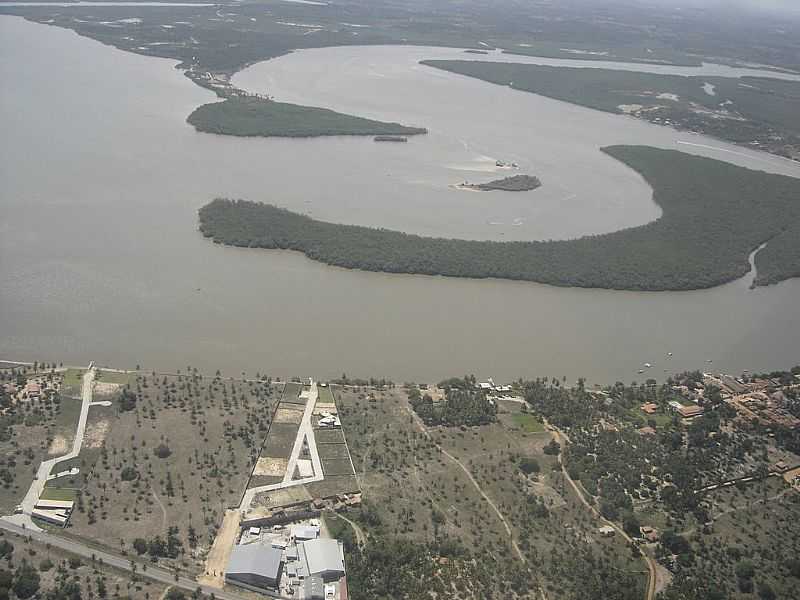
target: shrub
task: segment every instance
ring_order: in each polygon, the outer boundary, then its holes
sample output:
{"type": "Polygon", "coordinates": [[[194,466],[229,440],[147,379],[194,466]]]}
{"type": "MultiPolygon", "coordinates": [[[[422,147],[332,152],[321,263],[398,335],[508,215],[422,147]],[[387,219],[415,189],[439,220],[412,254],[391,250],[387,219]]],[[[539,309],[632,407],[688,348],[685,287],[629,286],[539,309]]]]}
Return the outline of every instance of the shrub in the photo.
{"type": "Polygon", "coordinates": [[[124,468],[121,472],[120,476],[123,481],[132,481],[136,480],[139,476],[138,472],[133,466],[129,466],[124,468]]]}
{"type": "Polygon", "coordinates": [[[540,470],[540,466],[537,460],[533,458],[527,457],[523,457],[519,463],[519,467],[521,471],[527,475],[529,475],[532,473],[538,473],[540,470]]]}

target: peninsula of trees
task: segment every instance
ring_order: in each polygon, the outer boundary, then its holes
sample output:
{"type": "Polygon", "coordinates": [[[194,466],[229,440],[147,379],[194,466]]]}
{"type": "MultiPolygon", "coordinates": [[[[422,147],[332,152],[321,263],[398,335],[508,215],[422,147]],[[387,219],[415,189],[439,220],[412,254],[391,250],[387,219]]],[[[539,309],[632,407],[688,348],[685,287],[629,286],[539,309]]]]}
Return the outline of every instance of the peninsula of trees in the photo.
{"type": "Polygon", "coordinates": [[[534,190],[541,186],[541,182],[537,177],[528,175],[516,175],[480,184],[464,184],[459,187],[482,191],[507,191],[514,192],[534,190]]]}
{"type": "Polygon", "coordinates": [[[203,105],[194,110],[186,120],[200,132],[237,136],[286,137],[306,137],[352,135],[413,135],[426,133],[427,129],[372,120],[340,113],[327,109],[277,102],[255,97],[239,96],[227,98],[223,101],[203,105]]]}
{"type": "Polygon", "coordinates": [[[741,277],[750,271],[748,256],[765,241],[768,246],[754,257],[759,274],[753,283],[763,285],[794,277],[800,272],[800,236],[796,235],[800,214],[800,179],[750,170],[719,161],[678,152],[641,146],[612,146],[602,150],[641,174],[654,190],[653,198],[663,211],[661,218],[644,225],[611,233],[561,241],[501,242],[430,238],[389,230],[322,222],[274,206],[239,200],[216,199],[199,210],[200,232],[217,242],[236,246],[296,250],[313,259],[335,266],[373,271],[479,278],[491,277],[539,282],[551,285],[649,291],[711,288],[741,277]],[[780,252],[765,252],[773,242],[780,247],[780,252]]]}

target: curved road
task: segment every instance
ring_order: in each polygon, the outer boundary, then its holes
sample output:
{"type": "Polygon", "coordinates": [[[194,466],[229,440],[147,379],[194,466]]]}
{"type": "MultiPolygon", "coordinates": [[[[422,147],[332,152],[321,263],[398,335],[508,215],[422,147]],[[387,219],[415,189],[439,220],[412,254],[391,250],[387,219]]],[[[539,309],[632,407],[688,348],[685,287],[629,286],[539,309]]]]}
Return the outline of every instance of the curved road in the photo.
{"type": "MultiPolygon", "coordinates": [[[[631,537],[618,525],[602,516],[597,509],[587,501],[582,491],[569,475],[563,463],[562,457],[562,453],[558,453],[558,460],[563,475],[569,483],[582,503],[591,511],[594,516],[602,522],[610,526],[625,540],[629,543],[635,544],[631,537]]],[[[649,579],[645,597],[645,600],[654,600],[656,592],[657,573],[655,560],[651,557],[640,547],[636,545],[637,549],[647,565],[649,573],[649,579]]],[[[544,421],[547,428],[553,434],[554,440],[564,447],[564,440],[569,441],[569,438],[554,426],[548,423],[546,419],[544,421]]]]}

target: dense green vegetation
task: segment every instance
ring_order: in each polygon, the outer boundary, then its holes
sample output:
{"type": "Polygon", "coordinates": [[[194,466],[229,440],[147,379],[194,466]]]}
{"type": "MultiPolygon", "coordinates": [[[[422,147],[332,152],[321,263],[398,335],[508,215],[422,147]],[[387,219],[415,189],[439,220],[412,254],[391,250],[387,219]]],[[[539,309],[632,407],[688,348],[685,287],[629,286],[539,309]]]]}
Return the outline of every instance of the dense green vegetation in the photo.
{"type": "Polygon", "coordinates": [[[515,175],[501,179],[479,184],[465,184],[465,187],[482,191],[528,191],[536,189],[541,186],[541,182],[537,177],[528,175],[515,175]]]}
{"type": "MultiPolygon", "coordinates": [[[[387,230],[322,222],[272,206],[244,201],[217,199],[199,210],[201,232],[216,242],[245,247],[298,250],[311,258],[332,265],[363,270],[479,278],[491,277],[542,282],[551,285],[640,290],[681,290],[713,287],[745,275],[749,271],[748,254],[761,244],[779,236],[800,221],[800,180],[749,170],[731,164],[668,150],[634,146],[615,146],[603,150],[640,173],[654,189],[654,201],[664,210],[661,218],[643,226],[575,240],[539,242],[497,242],[428,238],[387,230]]],[[[788,278],[797,273],[800,236],[784,235],[779,242],[795,251],[769,254],[759,260],[770,272],[770,282],[788,278]]]]}
{"type": "Polygon", "coordinates": [[[800,147],[800,82],[761,78],[691,77],[605,69],[556,67],[536,65],[462,60],[445,61],[431,60],[423,64],[501,85],[612,113],[627,112],[656,123],[672,124],[681,128],[705,133],[736,143],[748,144],[756,140],[763,148],[792,157],[800,147]],[[708,83],[714,88],[703,88],[708,83]]]}
{"type": "Polygon", "coordinates": [[[395,123],[386,123],[343,114],[326,109],[283,103],[252,97],[233,97],[220,102],[202,105],[190,114],[186,121],[202,132],[240,136],[310,137],[315,136],[396,134],[409,135],[426,133],[425,129],[405,126],[395,123]]]}
{"type": "MultiPolygon", "coordinates": [[[[800,497],[779,477],[768,477],[781,447],[780,434],[773,443],[762,426],[742,423],[714,385],[702,385],[703,374],[689,371],[670,378],[661,386],[651,380],[643,384],[618,384],[599,390],[587,390],[581,381],[569,388],[561,380],[542,378],[520,383],[530,408],[570,437],[563,457],[567,473],[585,489],[591,501],[605,517],[621,523],[630,536],[639,537],[640,524],[657,528],[660,540],[649,545],[656,559],[673,573],[674,579],[663,595],[670,600],[747,599],[754,590],[764,590],[763,598],[791,598],[800,569],[783,558],[796,555],[800,546],[798,520],[800,497]],[[703,389],[698,403],[706,409],[704,416],[686,423],[676,416],[659,423],[638,409],[645,403],[655,403],[659,412],[669,414],[669,401],[682,400],[681,388],[703,389]],[[725,489],[709,490],[703,486],[752,475],[756,478],[725,489]],[[645,421],[654,430],[646,434],[638,429],[645,421]]],[[[800,395],[791,385],[800,366],[788,371],[775,373],[765,392],[782,398],[783,406],[794,414],[800,412],[800,395]]],[[[778,455],[793,465],[798,460],[796,455],[778,455]]]]}
{"type": "Polygon", "coordinates": [[[428,426],[475,426],[488,424],[496,419],[496,406],[482,391],[462,386],[446,388],[445,398],[442,402],[435,403],[430,395],[421,393],[417,387],[410,387],[408,392],[410,405],[428,426]]]}

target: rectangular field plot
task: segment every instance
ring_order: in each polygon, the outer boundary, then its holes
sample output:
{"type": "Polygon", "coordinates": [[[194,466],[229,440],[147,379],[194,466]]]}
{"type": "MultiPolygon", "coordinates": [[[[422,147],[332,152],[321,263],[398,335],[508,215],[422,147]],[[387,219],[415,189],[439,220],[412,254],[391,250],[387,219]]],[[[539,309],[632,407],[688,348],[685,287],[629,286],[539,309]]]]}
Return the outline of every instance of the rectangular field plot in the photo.
{"type": "Polygon", "coordinates": [[[283,480],[283,476],[257,475],[255,475],[251,478],[248,488],[254,488],[279,483],[283,480]]]}
{"type": "Polygon", "coordinates": [[[267,438],[261,453],[261,457],[276,458],[284,457],[288,458],[293,447],[299,428],[299,424],[293,423],[273,423],[270,428],[267,438]]]}
{"type": "Polygon", "coordinates": [[[305,486],[313,498],[326,498],[342,494],[353,493],[359,492],[360,490],[356,476],[352,475],[326,476],[322,481],[312,483],[305,486]]]}
{"type": "Polygon", "coordinates": [[[342,444],[345,440],[343,432],[341,429],[316,429],[314,432],[316,441],[318,445],[329,444],[342,444]]]}
{"type": "Polygon", "coordinates": [[[327,459],[342,459],[349,460],[349,456],[346,444],[322,444],[318,443],[317,446],[320,456],[323,461],[327,459]]]}
{"type": "Polygon", "coordinates": [[[329,404],[335,403],[334,396],[330,388],[331,387],[318,387],[318,403],[329,404]]]}
{"type": "Polygon", "coordinates": [[[304,388],[303,384],[292,382],[285,384],[282,397],[282,402],[292,403],[293,404],[301,404],[305,405],[305,399],[300,399],[299,396],[304,388]]]}
{"type": "Polygon", "coordinates": [[[352,475],[353,473],[352,467],[349,459],[345,458],[332,458],[328,459],[321,457],[323,472],[326,478],[329,476],[346,475],[352,475]]]}

